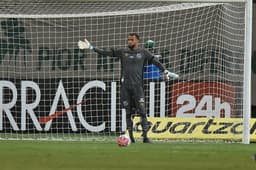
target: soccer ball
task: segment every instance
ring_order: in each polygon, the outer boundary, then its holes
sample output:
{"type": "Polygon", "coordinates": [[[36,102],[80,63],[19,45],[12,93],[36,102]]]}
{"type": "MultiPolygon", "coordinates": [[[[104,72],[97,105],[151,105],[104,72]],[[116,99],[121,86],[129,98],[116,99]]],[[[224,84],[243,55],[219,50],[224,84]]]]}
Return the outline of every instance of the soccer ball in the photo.
{"type": "Polygon", "coordinates": [[[130,138],[126,135],[120,135],[117,140],[118,146],[122,147],[126,147],[131,143],[130,138]]]}

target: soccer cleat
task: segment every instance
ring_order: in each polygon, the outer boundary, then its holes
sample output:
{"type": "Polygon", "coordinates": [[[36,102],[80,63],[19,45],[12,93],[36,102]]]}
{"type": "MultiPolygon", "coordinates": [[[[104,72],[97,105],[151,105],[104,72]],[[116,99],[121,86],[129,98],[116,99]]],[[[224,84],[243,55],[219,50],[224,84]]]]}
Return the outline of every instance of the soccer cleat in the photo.
{"type": "Polygon", "coordinates": [[[131,143],[135,143],[135,138],[134,140],[133,132],[129,130],[128,131],[131,143]]]}
{"type": "Polygon", "coordinates": [[[145,137],[147,138],[143,138],[143,143],[151,143],[149,139],[150,138],[145,137]]]}
{"type": "Polygon", "coordinates": [[[135,141],[134,137],[130,137],[130,139],[131,143],[135,143],[135,141]]]}

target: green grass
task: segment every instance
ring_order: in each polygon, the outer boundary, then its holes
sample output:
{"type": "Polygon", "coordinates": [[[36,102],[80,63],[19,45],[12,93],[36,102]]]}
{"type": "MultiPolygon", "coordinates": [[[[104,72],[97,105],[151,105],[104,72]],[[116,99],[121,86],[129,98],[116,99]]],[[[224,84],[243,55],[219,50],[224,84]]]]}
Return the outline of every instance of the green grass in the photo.
{"type": "Polygon", "coordinates": [[[112,142],[55,142],[33,141],[0,141],[0,169],[3,170],[108,170],[112,169],[117,170],[169,170],[169,169],[176,170],[256,170],[256,161],[252,160],[252,156],[256,151],[256,144],[244,145],[245,144],[211,143],[207,143],[197,142],[193,143],[183,142],[157,142],[149,144],[143,144],[140,142],[130,145],[129,147],[123,148],[118,147],[116,143],[112,142]]]}

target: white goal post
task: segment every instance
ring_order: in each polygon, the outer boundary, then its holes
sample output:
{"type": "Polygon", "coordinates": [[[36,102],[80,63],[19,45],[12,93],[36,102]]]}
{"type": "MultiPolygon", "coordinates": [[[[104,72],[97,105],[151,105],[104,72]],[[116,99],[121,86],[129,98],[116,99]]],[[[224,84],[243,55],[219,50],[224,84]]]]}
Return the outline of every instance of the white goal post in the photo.
{"type": "MultiPolygon", "coordinates": [[[[109,56],[103,56],[89,50],[78,49],[77,42],[86,38],[95,46],[102,49],[119,48],[126,47],[127,35],[132,32],[138,33],[141,38],[140,43],[141,47],[146,48],[152,53],[172,72],[179,74],[179,78],[164,82],[158,69],[149,63],[144,67],[144,79],[146,108],[151,125],[149,136],[155,139],[205,139],[241,141],[246,144],[250,144],[250,130],[254,132],[255,128],[251,118],[251,58],[252,18],[252,1],[248,0],[146,0],[129,1],[125,0],[101,0],[97,1],[77,0],[5,0],[0,3],[0,129],[0,139],[39,139],[62,140],[99,140],[112,139],[126,130],[125,117],[125,112],[120,105],[120,61],[109,56]],[[153,42],[150,46],[146,45],[147,40],[153,42]]],[[[134,130],[140,132],[139,122],[135,121],[134,130]]]]}

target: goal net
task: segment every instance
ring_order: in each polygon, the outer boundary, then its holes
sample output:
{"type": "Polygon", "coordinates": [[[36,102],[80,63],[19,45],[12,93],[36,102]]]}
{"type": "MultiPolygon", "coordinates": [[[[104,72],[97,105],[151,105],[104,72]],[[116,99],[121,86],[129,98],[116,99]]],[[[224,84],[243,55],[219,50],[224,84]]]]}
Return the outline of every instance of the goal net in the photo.
{"type": "MultiPolygon", "coordinates": [[[[245,2],[221,3],[179,3],[164,1],[143,2],[137,1],[75,1],[69,0],[61,1],[55,0],[18,1],[5,0],[0,2],[0,117],[0,138],[5,139],[57,139],[71,140],[110,139],[126,131],[125,111],[120,104],[120,61],[108,56],[103,56],[89,50],[78,49],[77,42],[86,38],[95,46],[101,49],[120,48],[126,47],[128,33],[137,32],[141,37],[140,46],[147,49],[165,65],[168,70],[179,75],[178,79],[163,82],[161,72],[153,65],[149,64],[144,67],[144,79],[146,108],[151,125],[149,136],[158,139],[153,135],[162,134],[159,138],[166,139],[170,138],[179,139],[189,136],[193,138],[199,134],[207,139],[222,139],[241,140],[243,131],[242,120],[244,113],[244,82],[245,26],[245,2]]],[[[139,120],[135,118],[135,125],[134,130],[140,131],[139,120]]]]}

